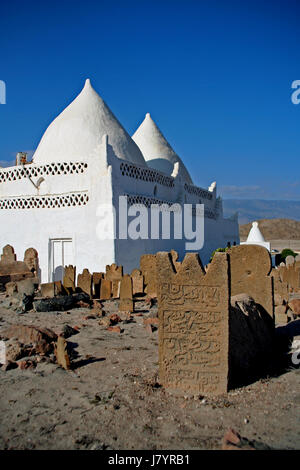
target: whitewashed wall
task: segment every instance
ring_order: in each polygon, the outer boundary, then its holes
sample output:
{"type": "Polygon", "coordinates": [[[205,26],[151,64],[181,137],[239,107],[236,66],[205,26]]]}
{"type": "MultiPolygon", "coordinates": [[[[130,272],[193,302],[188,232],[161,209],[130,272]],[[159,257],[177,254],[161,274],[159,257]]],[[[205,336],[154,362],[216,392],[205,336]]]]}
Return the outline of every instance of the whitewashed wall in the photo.
{"type": "Polygon", "coordinates": [[[180,177],[172,178],[158,172],[117,158],[108,143],[107,136],[104,136],[102,143],[91,155],[82,157],[81,164],[77,163],[73,168],[71,163],[44,165],[33,164],[9,168],[0,170],[0,248],[10,243],[15,249],[18,259],[22,261],[26,248],[33,247],[38,249],[42,283],[52,280],[49,276],[49,239],[71,238],[73,242],[73,258],[79,274],[85,267],[92,271],[105,271],[105,266],[114,262],[123,265],[126,273],[139,266],[139,262],[141,254],[175,249],[182,260],[185,252],[185,240],[104,240],[98,237],[104,230],[101,214],[101,205],[106,204],[111,209],[108,222],[113,226],[112,204],[117,208],[119,195],[127,195],[131,197],[142,196],[172,203],[204,203],[206,208],[215,218],[205,218],[205,246],[200,252],[202,262],[206,264],[215,248],[226,246],[228,241],[239,243],[238,226],[237,219],[223,219],[221,203],[216,198],[216,188],[203,192],[204,197],[198,194],[201,188],[186,187],[180,177]],[[36,207],[41,201],[42,196],[44,201],[55,200],[58,205],[54,208],[36,207]],[[34,204],[33,208],[7,208],[15,203],[17,197],[19,204],[34,204]],[[82,196],[88,202],[84,205],[72,205],[75,199],[82,196]],[[70,206],[61,207],[68,196],[73,201],[70,206]]]}

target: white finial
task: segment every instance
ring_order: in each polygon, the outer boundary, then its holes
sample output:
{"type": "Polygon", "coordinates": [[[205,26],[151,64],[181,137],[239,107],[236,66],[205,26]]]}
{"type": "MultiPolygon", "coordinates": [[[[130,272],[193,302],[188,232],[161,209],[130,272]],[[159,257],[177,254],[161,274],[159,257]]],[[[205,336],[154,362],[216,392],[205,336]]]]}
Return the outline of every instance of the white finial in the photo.
{"type": "Polygon", "coordinates": [[[91,83],[89,78],[87,78],[85,82],[85,86],[89,86],[87,85],[91,86],[91,83]]]}
{"type": "Polygon", "coordinates": [[[151,118],[150,113],[146,113],[145,118],[150,118],[150,116],[151,118]]]}

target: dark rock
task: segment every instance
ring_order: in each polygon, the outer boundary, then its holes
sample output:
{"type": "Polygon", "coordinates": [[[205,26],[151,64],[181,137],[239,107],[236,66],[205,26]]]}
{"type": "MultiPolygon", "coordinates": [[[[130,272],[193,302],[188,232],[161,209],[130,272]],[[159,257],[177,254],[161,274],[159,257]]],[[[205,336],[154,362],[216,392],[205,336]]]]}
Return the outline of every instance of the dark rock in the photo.
{"type": "Polygon", "coordinates": [[[79,333],[77,330],[68,325],[64,325],[61,335],[62,337],[66,339],[70,337],[79,333]]]}
{"type": "Polygon", "coordinates": [[[85,293],[78,293],[66,296],[49,298],[38,299],[33,302],[33,309],[37,312],[65,311],[76,307],[79,301],[83,301],[89,303],[91,298],[85,293]]]}

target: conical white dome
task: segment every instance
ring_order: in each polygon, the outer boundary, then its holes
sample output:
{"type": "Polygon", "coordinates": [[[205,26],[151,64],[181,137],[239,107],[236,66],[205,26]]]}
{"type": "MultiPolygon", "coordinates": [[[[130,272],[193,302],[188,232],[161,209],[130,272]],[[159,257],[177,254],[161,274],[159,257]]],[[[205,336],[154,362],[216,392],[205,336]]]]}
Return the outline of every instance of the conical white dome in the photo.
{"type": "Polygon", "coordinates": [[[139,147],[149,167],[156,169],[170,175],[172,174],[175,163],[179,162],[179,175],[181,175],[184,181],[190,184],[193,184],[192,180],[187,170],[179,156],[174,151],[163,135],[160,130],[152,119],[149,113],[147,113],[144,120],[134,134],[132,138],[139,147]]]}
{"type": "Polygon", "coordinates": [[[92,152],[100,143],[104,134],[108,134],[108,141],[117,156],[122,159],[146,166],[142,153],[102,99],[92,87],[89,79],[87,79],[84,87],[81,92],[75,99],[48,127],[41,140],[33,157],[34,163],[41,164],[52,162],[72,161],[81,160],[92,152]]]}
{"type": "Polygon", "coordinates": [[[252,227],[248,235],[247,242],[248,243],[253,242],[251,243],[258,242],[265,242],[265,240],[258,226],[258,222],[253,222],[252,225],[252,227]]]}

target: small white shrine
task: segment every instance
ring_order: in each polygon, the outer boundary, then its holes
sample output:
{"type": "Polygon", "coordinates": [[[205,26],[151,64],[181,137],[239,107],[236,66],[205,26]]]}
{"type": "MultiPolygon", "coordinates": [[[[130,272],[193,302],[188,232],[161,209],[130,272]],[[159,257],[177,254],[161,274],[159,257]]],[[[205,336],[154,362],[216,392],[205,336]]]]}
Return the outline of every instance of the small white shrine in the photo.
{"type": "Polygon", "coordinates": [[[256,221],[252,223],[252,226],[249,232],[246,242],[241,242],[241,244],[251,244],[258,245],[262,246],[266,248],[270,251],[271,250],[270,246],[270,242],[266,242],[258,226],[258,222],[256,221]]]}

